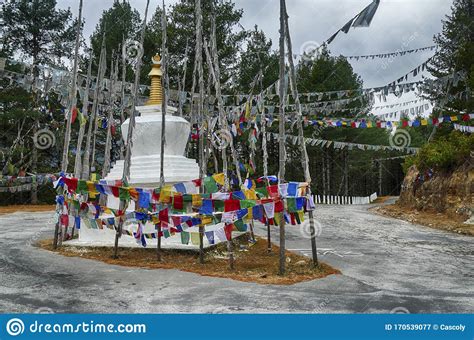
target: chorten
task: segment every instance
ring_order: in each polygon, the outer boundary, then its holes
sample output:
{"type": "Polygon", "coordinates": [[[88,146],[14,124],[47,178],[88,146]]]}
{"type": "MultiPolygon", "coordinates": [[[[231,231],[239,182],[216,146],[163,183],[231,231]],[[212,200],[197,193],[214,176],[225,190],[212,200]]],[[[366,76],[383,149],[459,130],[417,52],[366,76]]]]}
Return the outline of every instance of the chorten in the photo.
{"type": "MultiPolygon", "coordinates": [[[[137,187],[158,187],[160,180],[160,152],[161,148],[162,96],[163,92],[161,82],[162,75],[161,64],[161,59],[159,55],[155,55],[152,59],[152,68],[149,74],[151,81],[150,97],[145,106],[135,107],[140,114],[136,119],[136,123],[133,134],[129,185],[137,187]]],[[[187,158],[184,156],[190,130],[190,123],[185,119],[176,115],[177,111],[175,107],[168,106],[165,115],[166,126],[165,137],[166,141],[164,153],[164,177],[167,184],[194,180],[199,177],[199,168],[196,160],[187,158]]],[[[122,178],[124,160],[118,160],[105,180],[117,180],[122,178]]],[[[128,118],[121,126],[122,136],[126,143],[129,120],[128,118]]]]}

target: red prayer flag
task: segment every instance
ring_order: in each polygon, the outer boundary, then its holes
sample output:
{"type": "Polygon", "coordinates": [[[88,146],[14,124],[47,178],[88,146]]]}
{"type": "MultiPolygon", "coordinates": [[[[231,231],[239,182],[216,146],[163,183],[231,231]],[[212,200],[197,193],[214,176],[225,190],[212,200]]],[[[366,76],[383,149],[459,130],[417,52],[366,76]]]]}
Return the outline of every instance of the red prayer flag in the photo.
{"type": "Polygon", "coordinates": [[[77,190],[78,180],[77,178],[64,178],[64,182],[67,186],[69,191],[71,191],[75,192],[77,190]]]}
{"type": "Polygon", "coordinates": [[[173,220],[173,225],[176,226],[180,225],[181,223],[181,217],[179,216],[171,216],[172,222],[173,220]]]}
{"type": "Polygon", "coordinates": [[[61,225],[67,227],[69,224],[69,216],[66,214],[62,214],[64,215],[61,215],[60,219],[61,225]]]}
{"type": "Polygon", "coordinates": [[[277,198],[279,195],[279,186],[277,185],[272,185],[267,187],[267,190],[270,197],[277,198]]]}
{"type": "Polygon", "coordinates": [[[169,221],[168,208],[164,209],[159,212],[159,221],[161,222],[162,226],[167,226],[169,221]]]}
{"type": "Polygon", "coordinates": [[[280,200],[275,202],[275,209],[274,211],[278,213],[279,212],[283,212],[284,210],[284,206],[283,201],[280,200]]]}
{"type": "Polygon", "coordinates": [[[174,195],[173,206],[175,210],[183,210],[184,206],[183,197],[182,195],[174,195]]]}
{"type": "Polygon", "coordinates": [[[231,241],[232,239],[232,231],[234,227],[234,225],[233,224],[229,224],[224,227],[226,237],[228,241],[231,241]]]}
{"type": "Polygon", "coordinates": [[[110,186],[112,193],[114,196],[115,197],[119,197],[119,187],[115,186],[110,186]]]}
{"type": "Polygon", "coordinates": [[[78,113],[78,111],[76,107],[73,107],[72,112],[71,123],[74,123],[77,117],[78,113]]]}
{"type": "Polygon", "coordinates": [[[236,211],[240,209],[240,200],[230,199],[224,201],[224,210],[225,212],[236,211]]]}

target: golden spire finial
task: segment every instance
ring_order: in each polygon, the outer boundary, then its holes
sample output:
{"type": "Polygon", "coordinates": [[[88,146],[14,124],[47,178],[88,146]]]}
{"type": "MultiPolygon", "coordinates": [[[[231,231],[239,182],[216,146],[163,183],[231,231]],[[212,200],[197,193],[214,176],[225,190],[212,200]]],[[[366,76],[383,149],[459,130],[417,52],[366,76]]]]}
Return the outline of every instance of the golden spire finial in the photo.
{"type": "Polygon", "coordinates": [[[152,59],[152,69],[148,75],[151,79],[151,87],[149,100],[147,101],[146,105],[158,105],[162,103],[162,89],[161,78],[163,74],[161,67],[161,58],[157,53],[152,59]]]}

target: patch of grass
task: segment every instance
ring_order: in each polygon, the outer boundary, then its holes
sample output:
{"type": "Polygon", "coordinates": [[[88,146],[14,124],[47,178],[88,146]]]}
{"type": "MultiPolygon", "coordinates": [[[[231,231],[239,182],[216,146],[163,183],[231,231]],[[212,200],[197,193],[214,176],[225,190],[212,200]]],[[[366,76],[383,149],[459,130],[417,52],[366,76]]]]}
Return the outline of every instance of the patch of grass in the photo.
{"type": "Polygon", "coordinates": [[[318,267],[313,267],[310,259],[301,255],[286,251],[286,274],[282,276],[278,275],[279,257],[279,247],[272,245],[272,252],[267,252],[267,243],[265,239],[258,238],[255,244],[249,242],[245,237],[234,241],[235,270],[230,270],[228,265],[226,245],[222,244],[205,252],[205,264],[199,264],[199,254],[194,251],[162,249],[162,261],[158,263],[155,248],[119,248],[119,259],[112,258],[112,248],[106,247],[86,247],[64,246],[56,250],[52,249],[52,240],[39,241],[38,246],[44,249],[58,253],[65,256],[78,257],[95,260],[115,265],[153,269],[176,269],[206,276],[228,278],[240,281],[267,284],[289,285],[301,282],[322,278],[334,274],[340,274],[340,271],[324,263],[320,263],[318,267]]]}

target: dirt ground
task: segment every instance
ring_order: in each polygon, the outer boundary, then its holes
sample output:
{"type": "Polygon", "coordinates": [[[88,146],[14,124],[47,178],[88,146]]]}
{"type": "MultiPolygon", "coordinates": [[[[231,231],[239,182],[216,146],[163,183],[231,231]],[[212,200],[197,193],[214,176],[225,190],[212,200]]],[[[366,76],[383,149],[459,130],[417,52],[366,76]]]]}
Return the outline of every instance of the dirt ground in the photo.
{"type": "Polygon", "coordinates": [[[12,205],[10,206],[0,206],[0,215],[5,214],[17,212],[38,212],[55,211],[55,206],[53,205],[12,205]]]}
{"type": "MultiPolygon", "coordinates": [[[[334,274],[340,274],[340,271],[324,263],[320,263],[319,267],[313,268],[311,260],[304,256],[287,251],[286,275],[282,276],[278,275],[279,261],[279,247],[272,245],[272,252],[267,252],[267,241],[259,237],[256,243],[250,243],[244,238],[234,242],[235,269],[230,271],[225,245],[220,245],[212,250],[207,251],[205,255],[205,264],[200,264],[198,254],[192,251],[162,250],[162,262],[157,261],[156,249],[146,248],[119,248],[119,259],[112,258],[112,249],[105,247],[81,247],[65,246],[55,251],[59,254],[70,257],[78,257],[96,260],[111,264],[132,267],[155,269],[176,269],[206,276],[227,278],[247,282],[256,282],[262,284],[270,284],[289,285],[300,282],[322,278],[334,274]]],[[[52,251],[52,240],[45,240],[38,243],[41,248],[52,251]]]]}
{"type": "Polygon", "coordinates": [[[410,222],[441,230],[444,230],[466,235],[474,236],[474,225],[469,224],[465,224],[461,221],[457,221],[445,214],[432,211],[426,211],[408,210],[395,204],[394,204],[372,208],[371,211],[383,215],[392,217],[410,222]]]}

